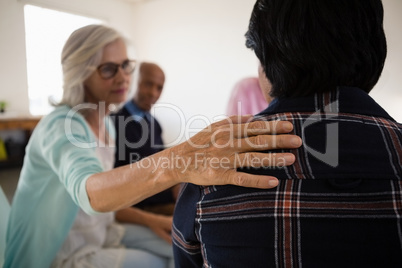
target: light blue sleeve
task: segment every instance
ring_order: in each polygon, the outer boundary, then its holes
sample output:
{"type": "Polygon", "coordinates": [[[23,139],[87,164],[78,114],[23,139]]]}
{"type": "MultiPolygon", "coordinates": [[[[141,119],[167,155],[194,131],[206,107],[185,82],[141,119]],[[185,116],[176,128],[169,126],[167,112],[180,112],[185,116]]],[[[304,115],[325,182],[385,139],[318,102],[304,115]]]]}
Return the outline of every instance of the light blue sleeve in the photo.
{"type": "Polygon", "coordinates": [[[90,203],[86,189],[86,183],[90,175],[104,171],[101,164],[95,153],[96,143],[95,137],[84,119],[80,114],[63,111],[65,112],[56,113],[45,122],[46,126],[41,129],[45,138],[41,139],[40,147],[44,156],[52,170],[57,174],[59,179],[75,203],[84,210],[87,214],[98,214],[93,209],[90,203]]]}

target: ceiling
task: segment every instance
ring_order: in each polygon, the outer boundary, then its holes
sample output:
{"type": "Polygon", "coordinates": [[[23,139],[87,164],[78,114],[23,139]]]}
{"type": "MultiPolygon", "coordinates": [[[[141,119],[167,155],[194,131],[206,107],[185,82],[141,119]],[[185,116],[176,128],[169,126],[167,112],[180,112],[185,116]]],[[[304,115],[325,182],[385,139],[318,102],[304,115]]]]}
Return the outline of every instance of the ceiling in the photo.
{"type": "Polygon", "coordinates": [[[132,3],[136,3],[140,2],[151,1],[149,0],[120,0],[120,1],[132,3]]]}

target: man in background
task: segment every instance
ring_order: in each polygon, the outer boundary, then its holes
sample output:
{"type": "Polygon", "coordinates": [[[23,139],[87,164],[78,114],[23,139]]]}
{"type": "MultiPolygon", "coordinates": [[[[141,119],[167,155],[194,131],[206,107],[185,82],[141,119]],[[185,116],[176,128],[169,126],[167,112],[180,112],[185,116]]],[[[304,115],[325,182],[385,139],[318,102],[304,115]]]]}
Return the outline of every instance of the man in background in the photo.
{"type": "MultiPolygon", "coordinates": [[[[165,75],[162,69],[158,65],[153,63],[144,62],[140,64],[138,84],[136,91],[132,100],[128,101],[117,113],[113,115],[116,128],[116,147],[115,167],[117,167],[133,163],[164,149],[164,145],[162,137],[162,129],[156,118],[151,115],[150,110],[160,97],[163,90],[165,79],[165,75]]],[[[155,212],[171,215],[173,211],[175,196],[170,188],[137,204],[136,207],[155,212]]]]}

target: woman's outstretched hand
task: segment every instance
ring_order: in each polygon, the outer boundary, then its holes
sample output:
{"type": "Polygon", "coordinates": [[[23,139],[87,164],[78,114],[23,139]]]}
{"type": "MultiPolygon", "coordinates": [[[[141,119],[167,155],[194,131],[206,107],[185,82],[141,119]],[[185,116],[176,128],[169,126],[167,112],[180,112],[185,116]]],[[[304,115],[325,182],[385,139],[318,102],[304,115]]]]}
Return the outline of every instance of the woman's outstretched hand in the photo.
{"type": "Polygon", "coordinates": [[[278,181],[275,177],[249,174],[242,172],[235,170],[240,167],[261,167],[276,166],[281,167],[293,164],[295,160],[295,156],[290,153],[260,153],[263,151],[277,149],[293,149],[301,146],[302,142],[300,137],[294,135],[286,134],[292,131],[293,126],[290,122],[284,121],[255,121],[251,122],[252,116],[234,116],[213,124],[203,130],[184,143],[166,150],[165,153],[170,154],[170,158],[176,160],[174,167],[171,171],[177,182],[188,182],[199,185],[219,185],[230,184],[247,187],[262,188],[271,188],[277,186],[278,181]]]}
{"type": "Polygon", "coordinates": [[[255,175],[237,171],[238,167],[263,167],[274,166],[281,167],[293,164],[296,157],[290,153],[262,153],[261,151],[280,149],[292,149],[300,147],[302,142],[300,137],[288,134],[294,128],[290,122],[282,121],[257,121],[251,122],[252,116],[234,116],[211,125],[195,135],[190,139],[178,145],[162,151],[134,163],[105,172],[94,174],[87,180],[86,187],[92,208],[96,211],[103,212],[116,210],[128,207],[153,195],[180,183],[187,182],[199,185],[223,185],[228,184],[265,189],[277,186],[278,182],[277,178],[271,176],[255,175]]]}

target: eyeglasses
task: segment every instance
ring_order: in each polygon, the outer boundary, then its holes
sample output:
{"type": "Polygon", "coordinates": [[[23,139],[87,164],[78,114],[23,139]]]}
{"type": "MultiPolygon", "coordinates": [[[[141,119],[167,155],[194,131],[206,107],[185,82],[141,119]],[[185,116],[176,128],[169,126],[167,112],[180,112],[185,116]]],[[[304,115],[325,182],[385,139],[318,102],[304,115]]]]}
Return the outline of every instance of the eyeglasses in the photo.
{"type": "Polygon", "coordinates": [[[119,69],[119,67],[121,67],[124,73],[128,75],[132,73],[135,69],[136,65],[136,61],[134,60],[126,60],[121,64],[110,63],[110,62],[102,64],[97,67],[97,70],[100,76],[104,79],[110,79],[114,77],[117,73],[119,69]]]}

